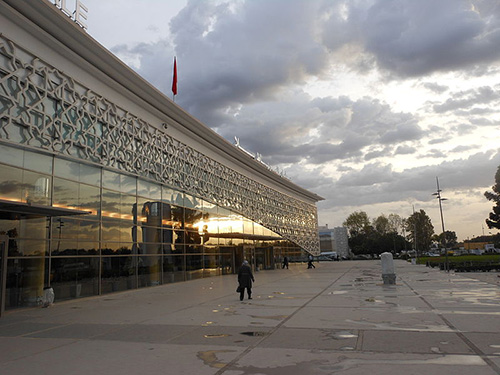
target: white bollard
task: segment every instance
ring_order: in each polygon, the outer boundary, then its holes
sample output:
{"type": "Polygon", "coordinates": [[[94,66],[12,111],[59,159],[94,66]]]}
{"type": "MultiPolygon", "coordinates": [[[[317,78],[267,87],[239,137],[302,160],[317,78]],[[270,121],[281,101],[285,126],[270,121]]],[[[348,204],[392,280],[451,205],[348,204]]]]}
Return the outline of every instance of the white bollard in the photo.
{"type": "Polygon", "coordinates": [[[396,277],[394,265],[393,257],[392,253],[386,252],[385,252],[381,254],[382,273],[382,277],[384,284],[388,284],[392,285],[396,283],[396,277]]]}

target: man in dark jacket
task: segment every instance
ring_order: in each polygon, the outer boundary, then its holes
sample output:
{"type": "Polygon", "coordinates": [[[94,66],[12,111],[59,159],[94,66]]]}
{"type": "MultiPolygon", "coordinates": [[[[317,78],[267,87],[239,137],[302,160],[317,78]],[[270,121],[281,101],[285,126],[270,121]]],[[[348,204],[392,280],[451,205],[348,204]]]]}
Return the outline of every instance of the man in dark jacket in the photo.
{"type": "Polygon", "coordinates": [[[240,294],[240,301],[242,301],[244,297],[244,292],[245,288],[247,289],[248,299],[252,299],[251,296],[252,281],[255,281],[250,267],[248,261],[245,260],[239,270],[238,275],[238,279],[240,294]]]}

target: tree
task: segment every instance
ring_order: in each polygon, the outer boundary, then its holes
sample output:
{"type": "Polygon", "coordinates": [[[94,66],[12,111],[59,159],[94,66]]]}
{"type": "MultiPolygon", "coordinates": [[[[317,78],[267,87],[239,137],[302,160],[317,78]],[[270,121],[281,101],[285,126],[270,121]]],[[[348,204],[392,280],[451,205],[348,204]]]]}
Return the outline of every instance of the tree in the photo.
{"type": "Polygon", "coordinates": [[[366,212],[362,211],[354,212],[350,214],[344,222],[343,226],[347,228],[351,237],[358,235],[358,234],[367,233],[370,227],[370,221],[366,212]]]}
{"type": "Polygon", "coordinates": [[[394,233],[399,234],[400,229],[403,227],[403,219],[397,214],[389,214],[388,218],[389,224],[389,228],[390,232],[394,233]]]}
{"type": "Polygon", "coordinates": [[[495,206],[493,206],[493,211],[489,213],[489,218],[485,220],[488,228],[495,228],[500,229],[500,166],[499,166],[495,175],[495,183],[492,187],[493,192],[487,191],[484,194],[487,199],[491,201],[495,202],[495,206]]]}
{"type": "Polygon", "coordinates": [[[413,213],[410,217],[406,219],[406,224],[405,228],[408,233],[408,237],[415,245],[417,253],[422,250],[428,250],[432,242],[432,237],[434,233],[434,228],[431,221],[430,217],[426,214],[424,210],[420,210],[420,211],[413,213]]]}
{"type": "Polygon", "coordinates": [[[373,220],[373,226],[376,231],[381,235],[384,235],[390,232],[390,223],[387,217],[383,214],[380,215],[380,216],[373,220]]]}

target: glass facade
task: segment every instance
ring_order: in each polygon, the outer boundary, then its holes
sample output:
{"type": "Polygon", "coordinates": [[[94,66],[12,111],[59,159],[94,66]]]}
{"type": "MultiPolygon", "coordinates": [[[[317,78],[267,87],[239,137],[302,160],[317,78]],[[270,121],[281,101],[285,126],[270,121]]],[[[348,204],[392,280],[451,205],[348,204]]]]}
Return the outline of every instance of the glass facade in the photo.
{"type": "Polygon", "coordinates": [[[264,227],[234,212],[172,188],[136,177],[77,162],[0,144],[0,201],[37,204],[42,210],[34,214],[27,212],[16,214],[3,212],[0,217],[0,235],[8,235],[7,279],[5,293],[5,309],[11,309],[39,305],[44,287],[52,287],[58,300],[90,296],[181,281],[234,273],[244,259],[248,259],[256,269],[271,269],[279,265],[279,258],[286,255],[290,258],[303,255],[300,248],[264,227]],[[51,208],[67,209],[67,215],[59,216],[52,214],[51,208]]]}
{"type": "MultiPolygon", "coordinates": [[[[273,269],[285,255],[291,260],[302,258],[304,251],[319,252],[316,202],[321,198],[274,174],[255,161],[254,165],[236,155],[229,156],[231,163],[224,162],[231,153],[215,152],[212,158],[199,151],[195,145],[205,142],[202,138],[186,144],[170,135],[168,120],[180,127],[185,118],[156,106],[148,122],[124,106],[144,106],[140,111],[152,111],[147,100],[126,98],[118,91],[122,88],[131,92],[127,82],[109,88],[93,81],[93,88],[86,85],[85,68],[73,70],[82,77],[72,77],[31,52],[29,46],[21,46],[4,34],[0,36],[0,77],[0,272],[1,277],[0,296],[6,310],[39,305],[45,287],[53,287],[57,301],[233,273],[246,258],[255,269],[273,269]],[[110,93],[116,89],[118,103],[110,101],[99,90],[110,93]]],[[[206,141],[211,150],[222,150],[227,144],[214,138],[206,141]]],[[[45,46],[53,61],[58,61],[58,53],[45,46]]],[[[193,119],[189,126],[204,126],[193,119]]]]}

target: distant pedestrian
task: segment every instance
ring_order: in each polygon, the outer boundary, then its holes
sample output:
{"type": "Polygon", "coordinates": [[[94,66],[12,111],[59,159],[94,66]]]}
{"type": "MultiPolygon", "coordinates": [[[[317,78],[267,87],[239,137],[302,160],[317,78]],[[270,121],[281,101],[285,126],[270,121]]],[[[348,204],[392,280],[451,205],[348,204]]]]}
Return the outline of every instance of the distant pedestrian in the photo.
{"type": "Polygon", "coordinates": [[[240,293],[240,301],[243,301],[245,288],[247,289],[248,299],[251,300],[252,288],[252,284],[255,280],[248,262],[247,260],[244,260],[242,265],[239,270],[238,275],[238,281],[239,285],[238,289],[240,293]]]}
{"type": "Polygon", "coordinates": [[[282,268],[283,270],[286,266],[286,269],[289,269],[289,264],[288,259],[286,256],[283,259],[282,268]]]}
{"type": "Polygon", "coordinates": [[[315,267],[313,263],[313,257],[314,256],[310,255],[308,257],[308,267],[307,267],[308,269],[312,268],[316,268],[315,267]]]}

